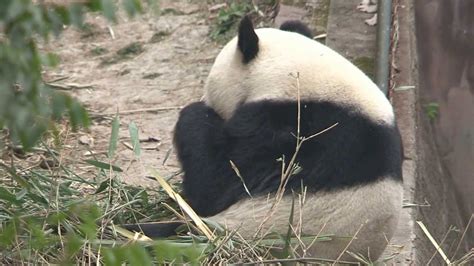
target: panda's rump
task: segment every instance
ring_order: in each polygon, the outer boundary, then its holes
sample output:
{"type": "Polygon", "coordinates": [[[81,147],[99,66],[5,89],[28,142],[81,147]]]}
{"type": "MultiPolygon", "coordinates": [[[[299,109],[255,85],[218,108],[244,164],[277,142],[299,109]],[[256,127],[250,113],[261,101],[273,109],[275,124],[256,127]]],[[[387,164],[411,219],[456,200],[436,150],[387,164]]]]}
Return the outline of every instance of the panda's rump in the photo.
{"type": "Polygon", "coordinates": [[[245,237],[252,237],[260,226],[262,234],[274,231],[285,235],[287,231],[290,212],[292,203],[296,201],[294,221],[301,222],[303,234],[316,235],[335,235],[334,239],[327,243],[316,243],[310,251],[314,254],[334,259],[341,253],[356,233],[358,238],[351,245],[351,251],[369,255],[376,259],[381,253],[395,229],[401,204],[402,186],[401,165],[402,161],[400,136],[396,125],[378,124],[356,110],[329,102],[315,101],[301,101],[298,108],[298,102],[269,100],[244,104],[237,108],[235,113],[224,125],[230,147],[229,157],[239,168],[241,174],[253,198],[241,200],[224,211],[211,218],[226,225],[231,229],[236,229],[245,237]],[[287,193],[272,212],[272,197],[280,184],[281,169],[282,161],[287,164],[295,153],[298,126],[300,137],[308,137],[321,133],[313,138],[303,142],[295,161],[299,168],[298,172],[291,176],[286,188],[287,193]],[[306,191],[305,204],[299,205],[299,198],[293,199],[291,192],[301,192],[302,187],[306,191]]]}
{"type": "MultiPolygon", "coordinates": [[[[346,250],[369,257],[374,260],[380,256],[392,235],[397,225],[402,197],[402,184],[392,178],[384,178],[374,183],[326,192],[306,193],[303,202],[301,194],[286,195],[276,205],[273,197],[259,197],[241,201],[215,216],[210,218],[222,224],[231,230],[237,230],[243,238],[249,239],[262,237],[271,233],[277,233],[285,237],[289,227],[291,209],[294,203],[293,225],[293,234],[304,236],[303,244],[299,243],[299,252],[305,249],[305,256],[335,259],[346,250]],[[329,236],[330,241],[312,241],[316,236],[321,237],[329,236]]],[[[351,257],[346,254],[341,258],[350,261],[351,257]]]]}

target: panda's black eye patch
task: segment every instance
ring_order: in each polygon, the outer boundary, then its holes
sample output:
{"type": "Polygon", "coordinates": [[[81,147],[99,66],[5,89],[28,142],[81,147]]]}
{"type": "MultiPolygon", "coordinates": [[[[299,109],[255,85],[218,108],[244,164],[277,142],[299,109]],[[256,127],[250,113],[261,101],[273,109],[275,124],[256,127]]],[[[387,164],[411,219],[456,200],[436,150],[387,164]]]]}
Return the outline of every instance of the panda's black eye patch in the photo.
{"type": "Polygon", "coordinates": [[[280,26],[280,30],[292,32],[295,32],[305,36],[309,38],[313,38],[311,30],[304,24],[301,21],[297,20],[288,20],[290,21],[286,21],[280,26]]]}

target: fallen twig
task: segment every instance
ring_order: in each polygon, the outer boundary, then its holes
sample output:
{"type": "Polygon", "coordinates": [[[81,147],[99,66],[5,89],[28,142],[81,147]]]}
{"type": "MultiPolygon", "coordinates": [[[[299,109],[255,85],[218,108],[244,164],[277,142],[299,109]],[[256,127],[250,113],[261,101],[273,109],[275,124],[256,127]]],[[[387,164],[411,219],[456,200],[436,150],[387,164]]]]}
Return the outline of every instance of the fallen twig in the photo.
{"type": "Polygon", "coordinates": [[[51,87],[60,90],[65,90],[82,89],[86,89],[91,88],[94,86],[91,84],[85,84],[69,83],[65,84],[53,83],[45,83],[51,87]]]}
{"type": "Polygon", "coordinates": [[[450,265],[451,263],[450,261],[444,252],[431,234],[426,227],[422,221],[417,221],[415,222],[419,225],[421,229],[425,234],[438,252],[441,256],[447,265],[450,265]]]}
{"type": "Polygon", "coordinates": [[[133,151],[134,150],[132,145],[124,141],[120,142],[127,148],[128,148],[128,149],[133,151]]]}
{"type": "Polygon", "coordinates": [[[107,28],[109,32],[109,34],[110,34],[112,39],[115,40],[115,34],[113,28],[109,25],[108,24],[107,28]]]}
{"type": "Polygon", "coordinates": [[[474,215],[474,214],[472,214],[469,220],[463,233],[455,250],[454,254],[452,258],[454,261],[454,259],[456,256],[458,251],[461,246],[461,244],[468,231],[472,221],[473,221],[474,215]]]}
{"type": "MultiPolygon", "coordinates": [[[[282,259],[266,260],[258,261],[250,263],[251,264],[280,264],[292,262],[302,263],[305,264],[310,263],[308,264],[315,263],[321,263],[325,262],[328,263],[332,263],[336,261],[334,260],[322,258],[318,258],[306,257],[304,258],[296,258],[282,259]]],[[[359,263],[355,262],[345,261],[339,260],[338,263],[352,265],[359,265],[359,263]]]]}
{"type": "Polygon", "coordinates": [[[173,110],[178,110],[184,108],[181,106],[172,106],[170,107],[164,107],[146,108],[138,109],[121,111],[115,112],[109,112],[98,114],[100,113],[90,113],[91,117],[97,117],[112,116],[119,115],[132,114],[146,112],[155,112],[173,110]]]}

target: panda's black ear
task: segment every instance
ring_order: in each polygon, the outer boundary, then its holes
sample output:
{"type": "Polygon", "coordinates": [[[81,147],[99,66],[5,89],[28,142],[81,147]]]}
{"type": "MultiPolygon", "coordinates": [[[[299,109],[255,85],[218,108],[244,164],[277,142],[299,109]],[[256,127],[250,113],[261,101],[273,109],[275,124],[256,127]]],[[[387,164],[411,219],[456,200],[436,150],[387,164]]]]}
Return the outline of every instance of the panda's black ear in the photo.
{"type": "Polygon", "coordinates": [[[286,21],[280,26],[280,30],[292,32],[295,32],[305,36],[309,38],[312,38],[313,36],[311,30],[304,24],[301,21],[297,20],[288,20],[290,21],[286,21]]]}
{"type": "Polygon", "coordinates": [[[246,63],[250,62],[258,54],[259,48],[258,44],[259,40],[257,34],[255,33],[251,19],[246,15],[241,21],[239,26],[238,41],[238,47],[241,52],[243,56],[243,62],[246,63]]]}

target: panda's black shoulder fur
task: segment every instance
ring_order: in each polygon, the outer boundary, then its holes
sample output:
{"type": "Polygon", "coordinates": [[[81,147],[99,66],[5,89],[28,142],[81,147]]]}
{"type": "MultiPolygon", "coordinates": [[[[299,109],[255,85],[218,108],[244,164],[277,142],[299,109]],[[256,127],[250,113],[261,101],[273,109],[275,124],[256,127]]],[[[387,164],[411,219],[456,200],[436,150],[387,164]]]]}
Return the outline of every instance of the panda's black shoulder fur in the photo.
{"type": "MultiPolygon", "coordinates": [[[[246,189],[254,196],[275,192],[280,183],[282,165],[281,158],[288,164],[295,151],[297,126],[297,103],[289,101],[263,101],[240,105],[230,119],[225,121],[212,109],[201,102],[191,104],[181,111],[175,130],[174,140],[178,157],[184,170],[183,187],[185,198],[200,216],[210,216],[218,213],[245,197],[249,196],[246,189]],[[232,167],[231,162],[239,169],[240,178],[232,167]]],[[[401,181],[401,142],[399,133],[396,125],[380,125],[350,108],[341,107],[329,102],[301,101],[301,113],[300,124],[301,136],[309,136],[322,131],[336,124],[333,128],[303,143],[296,160],[301,170],[290,179],[286,191],[301,189],[302,183],[309,191],[330,190],[370,183],[383,178],[393,178],[401,181]]]]}
{"type": "Polygon", "coordinates": [[[313,36],[311,30],[305,24],[298,20],[288,20],[290,21],[286,21],[280,26],[280,30],[295,32],[305,36],[309,38],[312,38],[313,36]]]}

